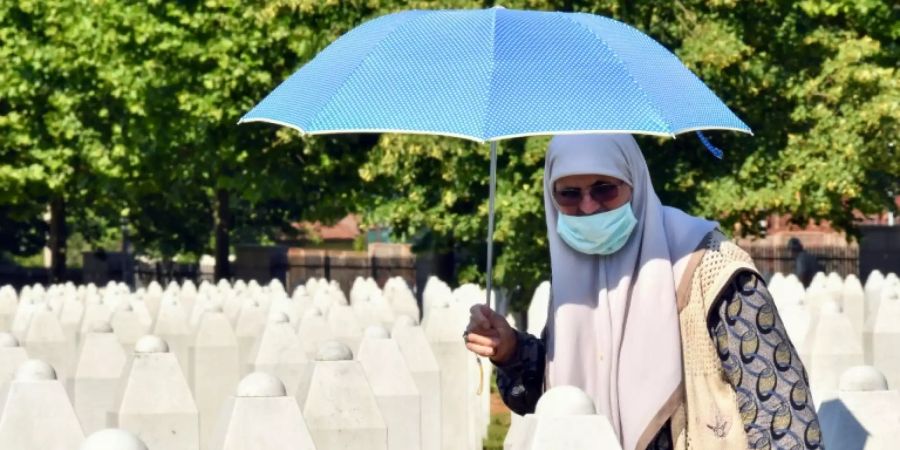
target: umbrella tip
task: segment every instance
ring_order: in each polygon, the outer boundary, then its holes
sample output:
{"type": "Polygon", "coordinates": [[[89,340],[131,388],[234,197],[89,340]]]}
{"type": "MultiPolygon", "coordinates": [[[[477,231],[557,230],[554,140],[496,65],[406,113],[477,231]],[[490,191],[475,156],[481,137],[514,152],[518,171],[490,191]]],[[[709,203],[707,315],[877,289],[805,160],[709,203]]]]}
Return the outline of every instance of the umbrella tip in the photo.
{"type": "Polygon", "coordinates": [[[722,150],[714,146],[702,132],[698,131],[696,133],[698,137],[706,148],[718,159],[723,159],[724,155],[722,150]]]}
{"type": "Polygon", "coordinates": [[[490,9],[507,9],[504,6],[497,4],[496,4],[490,9]]]}

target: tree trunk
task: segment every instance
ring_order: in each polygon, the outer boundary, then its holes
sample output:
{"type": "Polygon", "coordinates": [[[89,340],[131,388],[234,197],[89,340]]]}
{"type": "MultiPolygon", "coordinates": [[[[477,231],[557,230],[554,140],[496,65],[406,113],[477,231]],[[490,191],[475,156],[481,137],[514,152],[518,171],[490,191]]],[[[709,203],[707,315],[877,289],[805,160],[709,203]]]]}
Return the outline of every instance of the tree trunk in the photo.
{"type": "Polygon", "coordinates": [[[51,253],[50,282],[55,283],[59,283],[64,281],[66,269],[66,252],[67,232],[66,221],[65,200],[60,196],[52,198],[50,206],[50,225],[49,229],[50,235],[49,242],[51,253]]]}
{"type": "Polygon", "coordinates": [[[230,244],[229,240],[230,226],[230,217],[229,192],[223,189],[216,189],[216,196],[215,227],[215,270],[214,274],[215,280],[226,279],[230,277],[229,253],[230,244]]]}

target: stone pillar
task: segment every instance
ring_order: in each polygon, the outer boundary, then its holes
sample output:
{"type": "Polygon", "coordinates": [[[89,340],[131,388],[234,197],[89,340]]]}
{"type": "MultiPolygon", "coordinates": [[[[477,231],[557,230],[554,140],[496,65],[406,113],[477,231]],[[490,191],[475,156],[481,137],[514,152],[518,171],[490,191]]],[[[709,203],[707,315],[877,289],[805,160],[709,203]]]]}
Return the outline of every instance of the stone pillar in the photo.
{"type": "Polygon", "coordinates": [[[0,332],[0,386],[3,386],[7,383],[13,380],[16,371],[28,358],[27,351],[22,347],[20,347],[19,342],[12,334],[4,332],[0,332]]]}
{"type": "Polygon", "coordinates": [[[441,398],[440,369],[422,328],[413,324],[413,320],[406,316],[399,316],[392,331],[392,338],[397,344],[415,382],[421,398],[421,432],[422,440],[421,449],[426,450],[439,450],[441,446],[441,398]]]}
{"type": "Polygon", "coordinates": [[[107,412],[115,407],[116,396],[118,383],[126,363],[126,355],[108,323],[96,321],[84,337],[75,368],[70,390],[76,413],[86,434],[105,428],[107,412]]]}
{"type": "Polygon", "coordinates": [[[193,392],[199,415],[201,448],[207,448],[206,444],[212,435],[221,410],[224,403],[237,386],[240,379],[240,370],[237,339],[230,322],[223,312],[221,303],[206,305],[207,311],[200,315],[196,333],[189,351],[190,367],[189,382],[193,392]]]}
{"type": "Polygon", "coordinates": [[[306,356],[302,341],[295,332],[286,315],[282,313],[278,313],[270,318],[250,354],[247,366],[247,371],[264,372],[275,376],[283,383],[289,396],[295,396],[300,388],[306,392],[311,374],[312,365],[306,356]]]}
{"type": "Polygon", "coordinates": [[[71,374],[72,361],[75,350],[75,343],[67,340],[56,315],[46,304],[36,306],[33,313],[23,340],[24,346],[30,358],[40,359],[48,363],[55,369],[56,377],[64,386],[71,374]]]}
{"type": "Polygon", "coordinates": [[[388,450],[412,450],[419,449],[421,445],[421,399],[414,380],[396,342],[390,338],[386,330],[378,326],[367,329],[361,344],[357,358],[364,370],[386,424],[388,435],[388,450]]]}
{"type": "Polygon", "coordinates": [[[551,289],[551,285],[549,281],[544,281],[536,288],[528,308],[527,317],[527,333],[536,336],[540,336],[546,324],[549,307],[551,289]]]}
{"type": "Polygon", "coordinates": [[[259,372],[254,372],[245,377],[240,383],[235,397],[230,397],[225,406],[209,449],[234,450],[254,449],[263,450],[313,450],[317,449],[298,406],[292,397],[288,396],[281,381],[270,374],[259,372]]]}
{"type": "Polygon", "coordinates": [[[183,372],[186,371],[189,363],[188,352],[188,348],[192,339],[193,331],[189,325],[187,315],[179,300],[173,297],[166,297],[161,303],[155,324],[153,328],[153,334],[166,342],[168,347],[168,351],[175,356],[183,372]]]}
{"type": "MultiPolygon", "coordinates": [[[[426,317],[425,331],[440,369],[442,433],[442,450],[474,449],[476,441],[480,444],[480,433],[474,429],[473,417],[474,411],[473,403],[477,398],[476,389],[470,381],[479,374],[476,357],[465,348],[462,337],[462,333],[467,325],[469,314],[467,309],[459,304],[450,304],[447,299],[442,303],[434,299],[426,317]]],[[[489,390],[486,386],[480,395],[489,396],[489,390]]],[[[487,360],[482,364],[491,364],[487,360]]]]}
{"type": "Polygon", "coordinates": [[[67,449],[80,445],[84,437],[79,421],[62,385],[57,379],[54,369],[47,362],[32,359],[25,362],[18,369],[12,382],[5,386],[3,392],[0,419],[0,449],[67,449]]]}
{"type": "Polygon", "coordinates": [[[894,289],[886,287],[882,291],[877,317],[873,330],[872,347],[872,364],[882,372],[887,379],[889,386],[900,387],[900,288],[894,289]]]}
{"type": "Polygon", "coordinates": [[[134,355],[121,382],[117,398],[117,409],[109,414],[108,426],[124,428],[135,434],[152,449],[199,450],[199,424],[198,411],[186,380],[175,356],[170,352],[166,342],[156,336],[148,335],[140,339],[136,345],[134,355]]]}
{"type": "Polygon", "coordinates": [[[527,415],[524,423],[534,424],[529,437],[526,433],[524,441],[529,442],[525,448],[533,450],[570,449],[621,449],[618,439],[607,417],[596,413],[592,400],[581,390],[573,386],[559,386],[545,392],[539,401],[534,415],[527,415]]]}
{"type": "Polygon", "coordinates": [[[148,450],[147,446],[136,436],[126,430],[120,429],[107,428],[93,433],[84,440],[78,450],[148,450]]]}
{"type": "Polygon", "coordinates": [[[307,309],[302,318],[298,327],[297,334],[304,346],[306,354],[309,359],[314,359],[318,352],[318,348],[324,343],[333,340],[334,337],[322,312],[317,306],[312,306],[307,309]]]}
{"type": "Polygon", "coordinates": [[[334,341],[323,343],[318,353],[307,398],[303,408],[303,415],[318,450],[387,450],[387,429],[375,397],[359,362],[352,360],[352,353],[347,345],[334,341]]]}
{"type": "Polygon", "coordinates": [[[896,448],[900,438],[900,393],[896,390],[888,390],[889,386],[887,380],[874,366],[857,366],[845,371],[840,380],[840,389],[837,398],[823,402],[818,411],[819,421],[825,448],[832,450],[867,450],[896,448]]]}

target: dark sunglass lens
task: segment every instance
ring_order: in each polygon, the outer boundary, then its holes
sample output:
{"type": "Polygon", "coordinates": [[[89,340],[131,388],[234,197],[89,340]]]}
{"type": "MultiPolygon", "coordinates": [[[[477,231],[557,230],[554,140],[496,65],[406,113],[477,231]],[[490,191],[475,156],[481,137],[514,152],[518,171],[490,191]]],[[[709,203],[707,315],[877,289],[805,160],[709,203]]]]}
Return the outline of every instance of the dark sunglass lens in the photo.
{"type": "Polygon", "coordinates": [[[619,186],[614,184],[603,183],[591,186],[591,195],[594,200],[599,203],[607,202],[615,199],[619,193],[619,186]]]}
{"type": "Polygon", "coordinates": [[[580,202],[581,198],[581,191],[577,189],[563,189],[555,192],[555,196],[558,204],[567,207],[576,205],[580,202]]]}

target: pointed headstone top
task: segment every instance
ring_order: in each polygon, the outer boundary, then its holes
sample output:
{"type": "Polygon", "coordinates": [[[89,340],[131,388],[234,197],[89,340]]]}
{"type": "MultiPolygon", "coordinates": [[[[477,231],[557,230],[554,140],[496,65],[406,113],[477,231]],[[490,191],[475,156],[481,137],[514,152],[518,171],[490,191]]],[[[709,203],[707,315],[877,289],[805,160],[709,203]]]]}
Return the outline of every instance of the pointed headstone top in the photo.
{"type": "Polygon", "coordinates": [[[112,333],[113,329],[109,322],[101,320],[98,320],[91,323],[88,327],[88,332],[93,333],[112,333]]]}
{"type": "Polygon", "coordinates": [[[318,350],[316,357],[316,361],[349,361],[353,359],[353,355],[351,349],[345,344],[335,341],[328,341],[321,344],[318,350]]]}
{"type": "Polygon", "coordinates": [[[154,353],[165,353],[169,352],[169,347],[165,340],[155,335],[146,335],[138,340],[135,346],[135,353],[145,354],[154,353]]]}
{"type": "Polygon", "coordinates": [[[284,385],[278,378],[270,374],[263,372],[253,372],[242,379],[237,388],[237,397],[282,397],[287,395],[284,385]]]}
{"type": "Polygon", "coordinates": [[[596,409],[592,399],[583,391],[577,387],[564,385],[552,388],[544,393],[540,398],[537,404],[535,412],[536,416],[544,416],[551,417],[556,416],[579,415],[591,415],[596,414],[596,409]]]}
{"type": "Polygon", "coordinates": [[[390,338],[390,334],[383,326],[379,325],[374,325],[367,327],[364,331],[364,337],[369,338],[382,339],[386,339],[390,338]]]}
{"type": "Polygon", "coordinates": [[[3,331],[0,335],[0,347],[8,348],[9,347],[18,347],[20,346],[19,342],[17,338],[11,334],[3,331]]]}
{"type": "Polygon", "coordinates": [[[20,365],[15,374],[15,380],[20,381],[41,381],[56,380],[57,376],[53,367],[48,363],[44,361],[36,359],[29,359],[20,365]]]}
{"type": "Polygon", "coordinates": [[[872,366],[856,366],[848,369],[841,375],[838,388],[842,391],[879,391],[888,390],[888,383],[884,375],[876,368],[872,366]]]}
{"type": "Polygon", "coordinates": [[[127,430],[121,429],[104,429],[95,432],[86,438],[82,443],[78,450],[148,450],[147,446],[136,436],[127,430]]]}

